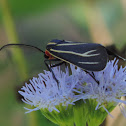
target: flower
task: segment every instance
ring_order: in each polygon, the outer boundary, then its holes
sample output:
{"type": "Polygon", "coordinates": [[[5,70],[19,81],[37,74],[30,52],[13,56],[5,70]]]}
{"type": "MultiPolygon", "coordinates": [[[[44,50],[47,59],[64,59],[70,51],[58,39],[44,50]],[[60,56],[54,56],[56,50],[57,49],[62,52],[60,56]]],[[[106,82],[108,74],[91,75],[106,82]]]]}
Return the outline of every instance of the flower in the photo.
{"type": "MultiPolygon", "coordinates": [[[[122,103],[126,104],[126,101],[121,100],[119,99],[123,96],[126,96],[126,67],[122,68],[122,65],[119,70],[118,67],[118,60],[114,59],[113,61],[109,61],[107,64],[106,68],[104,70],[96,72],[93,72],[93,74],[94,78],[100,83],[95,83],[97,82],[93,79],[88,80],[90,81],[86,81],[86,86],[82,86],[81,85],[81,89],[83,87],[83,92],[86,92],[81,94],[81,95],[82,100],[84,96],[84,100],[85,98],[84,94],[86,94],[88,99],[95,99],[97,102],[98,103],[95,109],[96,110],[102,107],[106,110],[106,112],[110,115],[109,111],[105,108],[106,104],[109,103],[113,103],[113,104],[115,107],[118,103],[121,110],[122,109],[124,110],[123,106],[121,105],[122,103]]],[[[126,118],[126,112],[123,111],[123,114],[126,118]]]]}
{"type": "Polygon", "coordinates": [[[126,101],[120,100],[121,96],[126,96],[126,67],[120,67],[118,70],[118,60],[114,59],[114,60],[108,62],[105,69],[101,71],[95,72],[88,72],[88,73],[84,71],[78,67],[73,66],[75,65],[70,65],[71,75],[69,72],[68,66],[65,70],[65,72],[62,72],[59,67],[52,68],[56,78],[58,79],[59,83],[54,79],[51,72],[49,71],[44,71],[44,73],[42,73],[38,74],[38,78],[34,77],[31,81],[30,79],[30,84],[25,83],[27,84],[20,89],[23,90],[18,92],[24,97],[23,102],[35,107],[36,108],[32,109],[24,108],[28,110],[28,112],[26,113],[33,111],[38,110],[40,109],[43,114],[49,119],[53,122],[60,125],[65,124],[73,125],[76,124],[76,126],[81,124],[82,122],[86,126],[86,122],[90,126],[94,125],[94,122],[97,125],[101,124],[107,115],[108,113],[111,117],[112,116],[110,113],[118,103],[119,106],[121,111],[126,118],[126,113],[124,108],[122,105],[122,103],[126,104],[126,101]]]}
{"type": "Polygon", "coordinates": [[[23,102],[24,102],[32,106],[34,106],[37,108],[33,109],[25,109],[30,110],[26,113],[36,110],[41,109],[48,108],[51,113],[52,110],[56,110],[58,113],[59,111],[56,107],[56,106],[61,104],[64,106],[68,106],[68,104],[74,104],[74,100],[75,101],[78,99],[75,96],[74,92],[72,91],[75,86],[77,79],[77,77],[75,80],[74,76],[69,76],[69,72],[68,68],[66,68],[66,72],[62,72],[60,69],[56,68],[53,69],[56,77],[58,78],[59,84],[57,84],[57,83],[54,79],[51,72],[49,71],[44,71],[44,75],[43,73],[38,74],[38,78],[36,78],[34,77],[31,81],[30,79],[30,84],[25,83],[25,86],[24,86],[20,89],[23,90],[18,92],[24,97],[23,102]]]}

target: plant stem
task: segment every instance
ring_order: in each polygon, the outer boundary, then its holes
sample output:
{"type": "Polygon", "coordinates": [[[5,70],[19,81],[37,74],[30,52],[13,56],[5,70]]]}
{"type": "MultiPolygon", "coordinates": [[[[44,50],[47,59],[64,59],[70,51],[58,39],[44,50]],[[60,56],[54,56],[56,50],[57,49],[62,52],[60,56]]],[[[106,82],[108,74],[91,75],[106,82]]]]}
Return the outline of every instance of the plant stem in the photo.
{"type": "MultiPolygon", "coordinates": [[[[5,30],[8,40],[8,43],[14,42],[12,43],[17,43],[19,42],[18,37],[16,30],[15,24],[12,17],[11,13],[9,9],[8,1],[6,0],[0,0],[0,4],[2,12],[3,19],[3,23],[5,30]]],[[[14,59],[12,59],[16,65],[16,66],[18,70],[20,81],[23,81],[27,79],[28,78],[28,74],[26,66],[26,64],[23,53],[20,48],[15,48],[11,50],[12,54],[12,58],[14,59]]],[[[32,113],[28,115],[29,117],[29,124],[30,126],[34,126],[37,125],[36,114],[32,113]]]]}
{"type": "MultiPolygon", "coordinates": [[[[1,0],[0,2],[2,13],[3,23],[5,30],[8,40],[8,43],[17,43],[19,42],[18,37],[15,26],[15,24],[12,17],[10,12],[9,7],[7,0],[1,0]]],[[[25,60],[23,54],[23,53],[20,48],[15,48],[11,50],[13,57],[12,55],[13,60],[16,65],[16,68],[17,66],[19,72],[20,80],[23,81],[28,78],[26,66],[25,60]]]]}

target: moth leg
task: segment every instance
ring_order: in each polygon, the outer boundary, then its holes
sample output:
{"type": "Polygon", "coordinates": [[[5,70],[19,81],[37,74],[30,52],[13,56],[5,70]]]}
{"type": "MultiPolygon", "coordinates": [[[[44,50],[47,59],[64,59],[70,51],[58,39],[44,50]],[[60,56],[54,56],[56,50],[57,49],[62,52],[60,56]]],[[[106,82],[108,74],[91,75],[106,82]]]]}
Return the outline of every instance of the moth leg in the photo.
{"type": "Polygon", "coordinates": [[[50,67],[51,67],[59,66],[60,64],[59,62],[56,66],[56,63],[55,65],[51,65],[51,61],[62,61],[58,59],[49,59],[48,62],[49,60],[50,67]],[[59,64],[59,65],[58,66],[58,64],[59,64]]]}
{"type": "Polygon", "coordinates": [[[55,75],[51,67],[48,67],[50,66],[46,63],[51,60],[44,60],[44,62],[49,71],[51,72],[53,77],[56,81],[58,85],[59,88],[59,82],[55,76],[55,75]]]}
{"type": "Polygon", "coordinates": [[[51,66],[52,67],[60,66],[61,65],[65,63],[64,61],[63,61],[59,63],[51,66]]]}
{"type": "Polygon", "coordinates": [[[92,74],[89,72],[88,71],[84,70],[87,74],[89,74],[95,81],[99,85],[99,81],[98,81],[95,79],[94,73],[92,72],[92,74]],[[93,75],[92,75],[93,74],[93,75]]]}
{"type": "Polygon", "coordinates": [[[92,74],[95,78],[94,72],[92,72],[92,74]]]}

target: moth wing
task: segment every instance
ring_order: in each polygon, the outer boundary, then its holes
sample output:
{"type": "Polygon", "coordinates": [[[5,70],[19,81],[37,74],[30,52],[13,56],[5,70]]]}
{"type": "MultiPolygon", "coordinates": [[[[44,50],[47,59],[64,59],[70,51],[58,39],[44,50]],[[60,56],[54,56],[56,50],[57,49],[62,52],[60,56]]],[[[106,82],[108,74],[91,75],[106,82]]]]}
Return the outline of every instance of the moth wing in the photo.
{"type": "Polygon", "coordinates": [[[106,51],[105,47],[99,44],[87,43],[71,42],[66,42],[64,43],[65,42],[58,44],[55,46],[54,46],[49,50],[48,51],[55,57],[68,63],[71,63],[85,70],[94,71],[99,71],[104,69],[107,63],[108,57],[107,51],[106,51]]]}

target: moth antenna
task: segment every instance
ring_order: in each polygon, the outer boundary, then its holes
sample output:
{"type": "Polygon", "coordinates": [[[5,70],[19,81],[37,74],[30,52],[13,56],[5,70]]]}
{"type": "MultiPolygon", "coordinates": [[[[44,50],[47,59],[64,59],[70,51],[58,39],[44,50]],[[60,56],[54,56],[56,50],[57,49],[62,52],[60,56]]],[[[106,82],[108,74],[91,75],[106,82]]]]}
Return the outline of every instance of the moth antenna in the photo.
{"type": "Polygon", "coordinates": [[[26,47],[25,46],[33,48],[43,53],[46,53],[44,51],[39,48],[35,46],[24,44],[7,44],[3,46],[0,48],[0,51],[5,48],[9,46],[21,46],[24,47],[22,46],[26,47]]]}
{"type": "Polygon", "coordinates": [[[106,49],[108,54],[111,55],[112,55],[119,58],[120,59],[124,60],[125,62],[126,60],[126,59],[114,53],[107,49],[106,49]]]}

